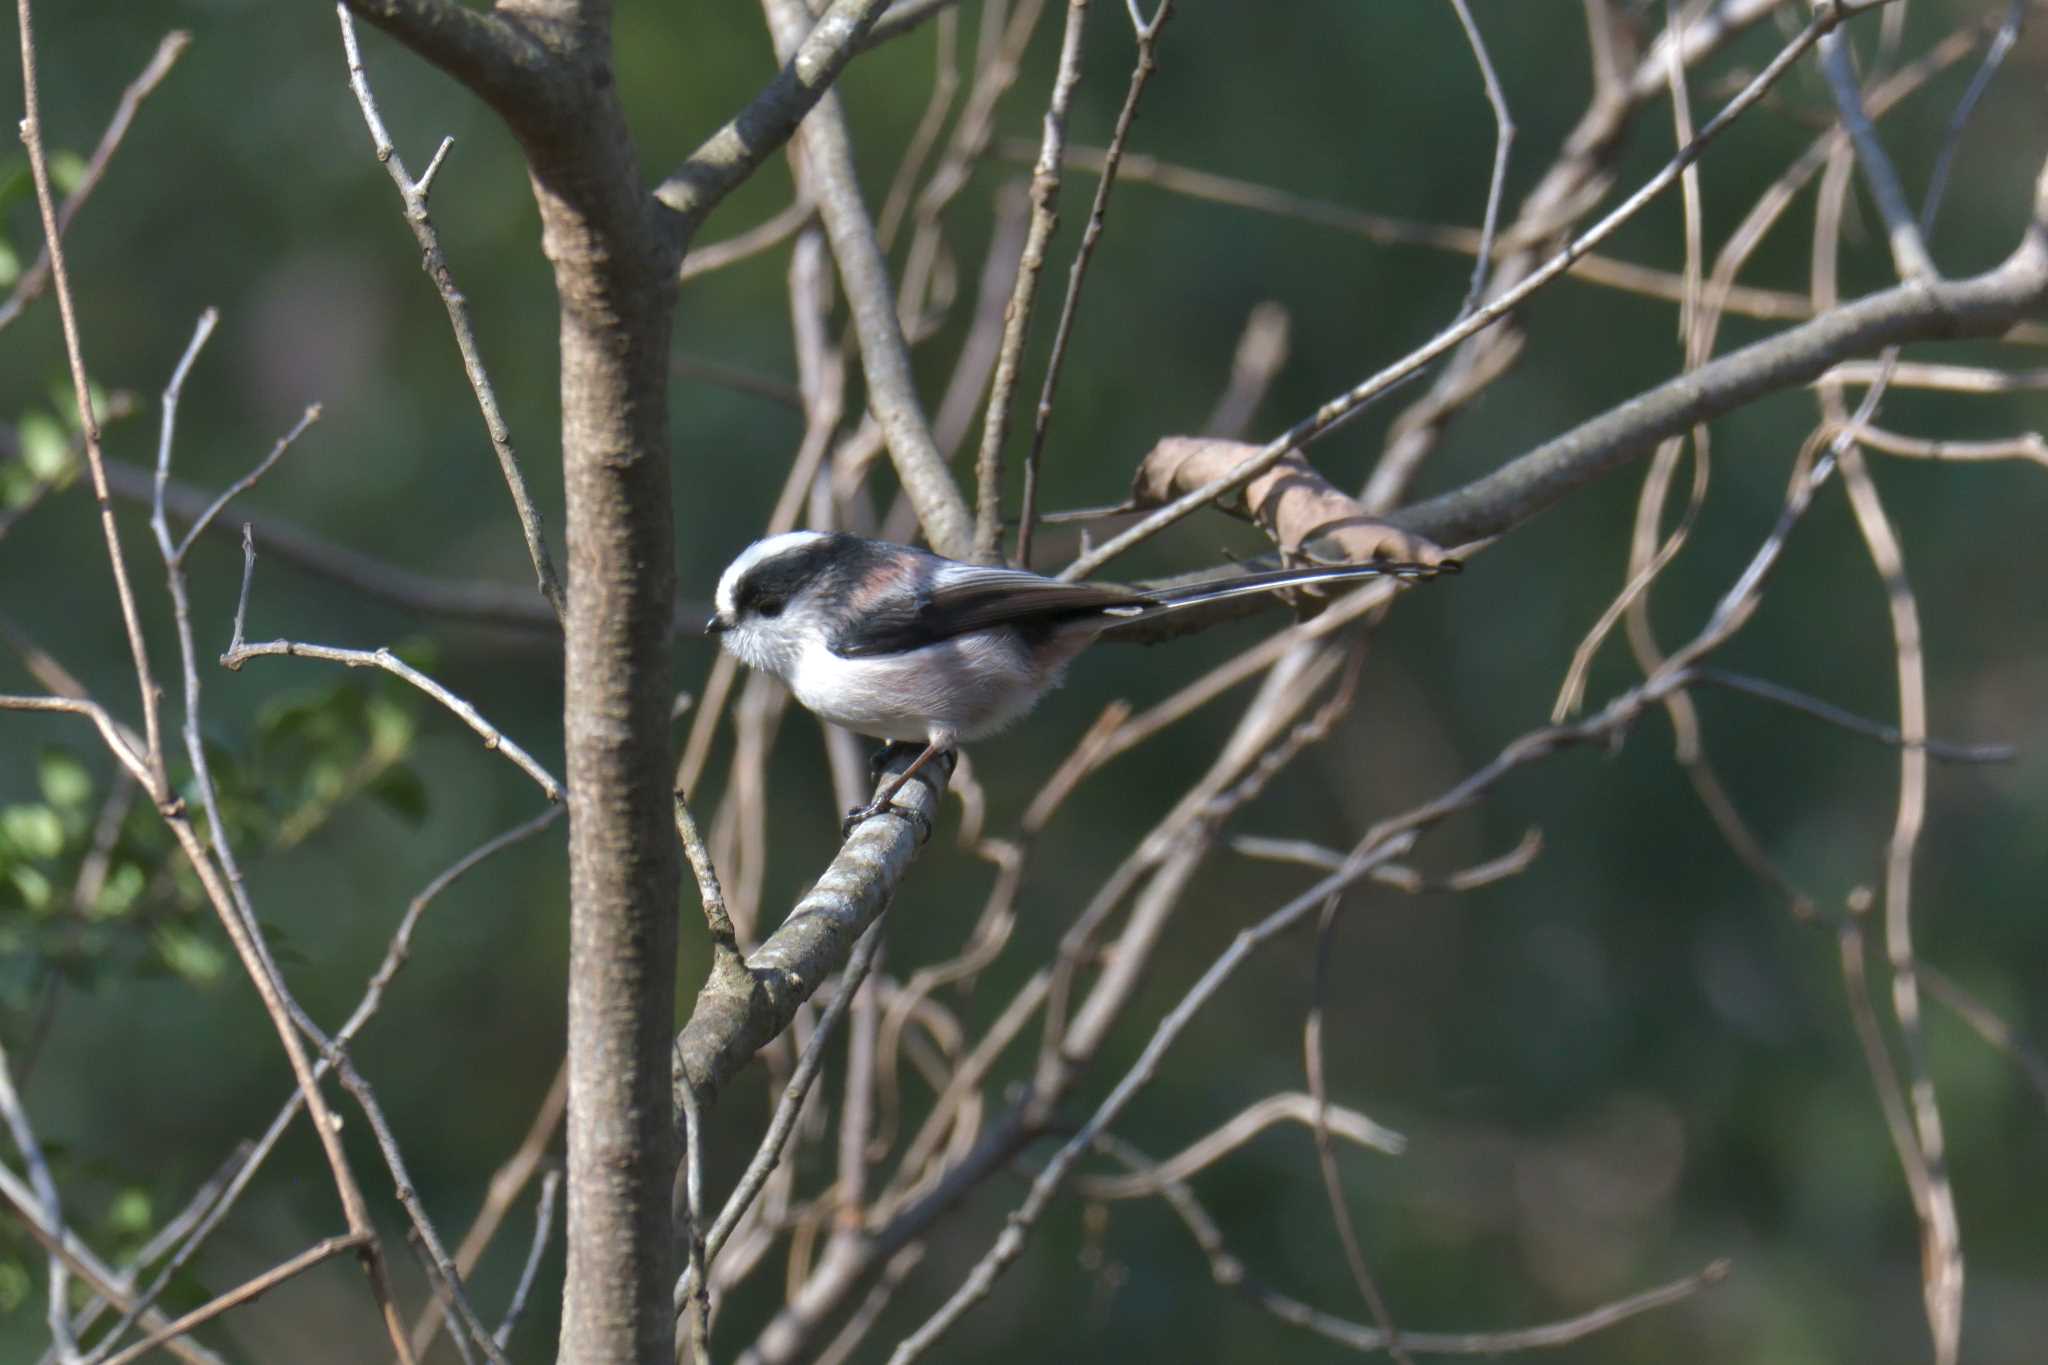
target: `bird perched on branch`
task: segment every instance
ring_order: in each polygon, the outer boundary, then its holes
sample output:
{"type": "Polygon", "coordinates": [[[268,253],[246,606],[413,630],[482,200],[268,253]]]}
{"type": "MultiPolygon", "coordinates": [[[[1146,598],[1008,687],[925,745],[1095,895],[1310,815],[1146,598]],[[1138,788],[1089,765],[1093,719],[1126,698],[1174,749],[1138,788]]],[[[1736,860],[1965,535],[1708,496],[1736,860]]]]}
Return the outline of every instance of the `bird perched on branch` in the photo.
{"type": "Polygon", "coordinates": [[[773,536],[751,544],[723,571],[706,631],[742,662],[778,676],[807,710],[849,730],[898,743],[923,743],[923,751],[887,788],[846,817],[844,832],[873,815],[902,812],[893,798],[925,765],[961,741],[982,738],[1020,718],[1053,686],[1076,655],[1104,634],[1206,602],[1311,585],[1380,577],[1420,579],[1458,570],[1458,561],[1373,563],[1249,573],[1149,593],[1110,585],[1061,581],[1026,571],[963,563],[920,549],[848,534],[801,531],[773,536]]]}

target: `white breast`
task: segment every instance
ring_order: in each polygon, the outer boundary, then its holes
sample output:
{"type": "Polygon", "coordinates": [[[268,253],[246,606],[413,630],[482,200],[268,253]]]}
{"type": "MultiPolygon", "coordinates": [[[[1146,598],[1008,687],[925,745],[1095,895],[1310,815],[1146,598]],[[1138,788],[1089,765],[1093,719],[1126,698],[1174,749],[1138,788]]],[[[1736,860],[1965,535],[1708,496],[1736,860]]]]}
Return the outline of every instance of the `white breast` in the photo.
{"type": "Polygon", "coordinates": [[[1064,658],[1045,668],[1035,668],[1030,654],[1013,631],[978,631],[922,648],[879,657],[848,659],[832,653],[821,641],[806,645],[787,679],[804,707],[839,725],[860,733],[892,740],[949,742],[983,737],[1020,718],[1057,680],[1064,658]]]}

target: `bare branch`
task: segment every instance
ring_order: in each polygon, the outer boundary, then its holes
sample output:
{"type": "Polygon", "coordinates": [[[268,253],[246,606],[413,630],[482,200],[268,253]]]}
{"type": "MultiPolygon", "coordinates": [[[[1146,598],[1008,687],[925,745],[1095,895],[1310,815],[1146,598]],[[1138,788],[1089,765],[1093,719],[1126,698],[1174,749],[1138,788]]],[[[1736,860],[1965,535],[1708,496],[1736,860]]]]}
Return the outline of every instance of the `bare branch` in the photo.
{"type": "Polygon", "coordinates": [[[1465,488],[1395,511],[1391,523],[1449,545],[1494,535],[1521,523],[1586,483],[1641,455],[1660,439],[1724,413],[1767,392],[1807,383],[1841,360],[1908,341],[1997,335],[2008,325],[2037,311],[2048,294],[2048,245],[2029,239],[2006,263],[1985,274],[1962,280],[1903,284],[1843,305],[1808,323],[1726,355],[1640,395],[1521,456],[1465,488]]]}
{"type": "MultiPolygon", "coordinates": [[[[1017,561],[1028,566],[1037,507],[1037,486],[1054,400],[1077,315],[1080,296],[1090,262],[1102,234],[1118,167],[1143,91],[1156,67],[1155,52],[1159,34],[1172,12],[1172,0],[1160,0],[1153,18],[1147,23],[1140,18],[1133,3],[1132,14],[1137,36],[1137,57],[1102,166],[1088,220],[1070,269],[1068,282],[1034,417],[1031,444],[1026,458],[1017,543],[1017,561]]],[[[1041,172],[1049,172],[1056,192],[1065,131],[1063,126],[1056,146],[1049,112],[1046,139],[1034,177],[1034,186],[1041,172]]]]}
{"type": "Polygon", "coordinates": [[[328,1238],[269,1270],[220,1295],[106,1359],[102,1365],[129,1365],[173,1337],[255,1299],[284,1282],[344,1252],[358,1249],[366,1243],[366,1234],[352,1233],[328,1238]]]}
{"type": "MultiPolygon", "coordinates": [[[[1365,211],[1136,153],[1126,153],[1120,164],[1119,179],[1194,199],[1349,232],[1375,244],[1415,246],[1477,256],[1484,239],[1480,230],[1423,222],[1365,211]]],[[[1574,261],[1565,279],[1673,302],[1683,297],[1684,279],[1671,272],[1590,251],[1574,261]]],[[[1795,320],[1813,316],[1810,300],[1796,292],[1741,286],[1729,294],[1728,311],[1772,320],[1795,320]]],[[[1099,173],[1107,160],[1103,148],[1069,147],[1067,165],[1099,173]]],[[[1005,142],[1002,153],[1013,160],[1025,156],[1029,148],[1005,142]]]]}
{"type": "Polygon", "coordinates": [[[50,174],[40,126],[40,100],[30,0],[16,0],[25,109],[19,130],[29,162],[58,304],[73,393],[102,530],[143,710],[147,749],[145,757],[151,773],[142,783],[160,803],[168,797],[157,705],[158,692],[113,515],[103,464],[98,416],[95,411],[62,244],[50,174]]]}
{"type": "Polygon", "coordinates": [[[704,1293],[706,1267],[714,1261],[770,1176],[783,1159],[783,1152],[811,1087],[822,1067],[826,1046],[858,994],[883,940],[879,916],[861,936],[839,977],[837,990],[813,1031],[781,1095],[757,1150],[712,1226],[703,1235],[702,1263],[678,1282],[675,1293],[677,1312],[682,1313],[693,1293],[704,1293]]]}
{"type": "Polygon", "coordinates": [[[1516,130],[1503,90],[1467,0],[1450,0],[1479,70],[1487,100],[1495,119],[1496,135],[1494,157],[1476,250],[1471,282],[1464,306],[1466,311],[1477,307],[1482,297],[1493,256],[1495,234],[1512,144],[1516,130]]]}
{"type": "MultiPolygon", "coordinates": [[[[974,560],[989,563],[1001,561],[1002,447],[1009,434],[1012,401],[1030,324],[1037,285],[1057,223],[1061,160],[1072,94],[1081,77],[1081,38],[1088,0],[1069,0],[1055,80],[1043,121],[1041,145],[1031,181],[1031,217],[1011,296],[1005,311],[1002,338],[988,402],[977,464],[977,510],[972,551],[974,560]]],[[[1019,547],[1020,559],[1028,550],[1029,529],[1021,529],[1019,547]]]]}
{"type": "Polygon", "coordinates": [[[250,643],[243,636],[249,589],[255,562],[254,543],[245,526],[245,560],[241,604],[237,611],[231,643],[219,660],[221,666],[237,672],[248,659],[263,657],[300,657],[341,664],[351,668],[370,667],[392,674],[424,693],[471,728],[483,740],[485,749],[502,753],[536,783],[551,804],[563,800],[562,785],[521,746],[493,726],[473,706],[383,647],[372,650],[351,649],[282,639],[250,643]]]}
{"type": "MultiPolygon", "coordinates": [[[[414,572],[336,544],[280,517],[250,517],[248,522],[269,557],[403,611],[485,626],[560,636],[560,622],[547,602],[535,595],[531,587],[482,581],[449,580],[414,572]]],[[[149,505],[153,497],[150,472],[110,458],[105,461],[110,491],[118,498],[149,505]]],[[[172,477],[163,486],[163,505],[169,515],[190,525],[217,497],[172,477]]],[[[709,604],[678,603],[675,626],[679,633],[700,626],[709,604]]],[[[240,539],[239,527],[214,521],[207,527],[214,535],[240,539]]]]}
{"type": "Polygon", "coordinates": [[[855,54],[890,0],[836,0],[797,42],[786,44],[785,67],[747,106],[686,159],[655,191],[656,198],[680,215],[679,232],[687,240],[711,209],[787,142],[855,54]]]}
{"type": "MultiPolygon", "coordinates": [[[[4,1048],[0,1050],[0,1119],[4,1119],[15,1146],[29,1168],[30,1184],[37,1202],[39,1222],[62,1240],[65,1227],[59,1191],[15,1087],[4,1048]]],[[[55,1347],[64,1365],[74,1365],[78,1358],[78,1345],[72,1334],[68,1296],[68,1266],[53,1245],[47,1259],[47,1320],[55,1347]]]]}
{"type": "Polygon", "coordinates": [[[1329,962],[1343,897],[1334,894],[1324,901],[1318,916],[1317,941],[1310,1007],[1306,1014],[1303,1032],[1305,1069],[1311,1095],[1310,1119],[1319,1171],[1348,1268],[1355,1285],[1377,1325],[1386,1334],[1388,1355],[1399,1365],[1412,1365],[1384,1294],[1367,1261],[1344,1190],[1331,1138],[1323,1040],[1323,1025],[1329,962]]]}
{"type": "Polygon", "coordinates": [[[746,975],[732,918],[726,906],[716,870],[682,790],[674,793],[675,818],[678,836],[697,883],[712,942],[713,958],[711,972],[712,978],[727,988],[746,989],[746,975]]]}
{"type": "MultiPolygon", "coordinates": [[[[55,215],[59,234],[67,231],[72,221],[102,180],[107,167],[123,140],[141,104],[165,78],[191,41],[190,32],[175,30],[165,35],[141,73],[125,88],[114,113],[80,176],[55,215]]],[[[51,258],[46,244],[19,278],[4,303],[0,303],[0,330],[4,330],[43,291],[49,280],[51,258]]]]}
{"type": "Polygon", "coordinates": [[[1239,934],[1158,1026],[1140,1057],[1081,1128],[1059,1149],[1032,1183],[1028,1197],[1009,1217],[997,1241],[957,1292],[922,1327],[901,1342],[891,1357],[891,1365],[907,1365],[923,1354],[971,1306],[987,1295],[995,1280],[1021,1252],[1026,1237],[1072,1167],[1156,1073],[1160,1059],[1212,995],[1255,950],[1294,925],[1328,898],[1367,874],[1376,863],[1402,854],[1412,843],[1413,835],[1400,835],[1375,843],[1371,839],[1339,870],[1239,934]]]}
{"type": "Polygon", "coordinates": [[[1921,980],[1930,994],[1947,1006],[1987,1043],[2013,1060],[2020,1068],[2044,1103],[2048,1105],[2048,1059],[2023,1039],[1994,1011],[1963,988],[1945,973],[1924,962],[1919,967],[1921,980]]]}
{"type": "MultiPolygon", "coordinates": [[[[1902,281],[1938,278],[1938,273],[1891,161],[1869,117],[1866,113],[1847,38],[1837,31],[1823,35],[1819,41],[1820,61],[1844,124],[1856,148],[1856,159],[1887,229],[1895,269],[1902,281]]],[[[1823,6],[1832,0],[1818,0],[1823,6]]]]}
{"type": "Polygon", "coordinates": [[[337,9],[350,86],[371,137],[376,158],[384,165],[404,205],[406,220],[422,253],[422,267],[433,281],[446,310],[463,366],[515,508],[540,591],[559,619],[566,611],[564,592],[549,550],[539,511],[534,504],[495,393],[482,360],[468,303],[456,284],[429,213],[428,196],[432,180],[453,142],[444,138],[429,167],[417,181],[410,176],[387,131],[371,91],[346,0],[340,0],[337,9]]]}
{"type": "MultiPolygon", "coordinates": [[[[836,96],[828,91],[819,98],[801,130],[806,182],[819,207],[852,311],[869,391],[869,403],[881,427],[898,474],[933,548],[951,557],[964,558],[971,550],[972,519],[933,439],[916,390],[884,260],[854,170],[852,141],[836,96]]],[[[763,0],[778,52],[793,60],[813,23],[803,0],[763,0]]]]}
{"type": "MultiPolygon", "coordinates": [[[[1118,1176],[1087,1176],[1076,1179],[1076,1192],[1087,1198],[1118,1200],[1159,1195],[1171,1183],[1185,1180],[1221,1159],[1276,1123],[1290,1122],[1313,1126],[1317,1105],[1312,1096],[1301,1092],[1282,1092],[1260,1100],[1175,1155],[1140,1172],[1118,1176]]],[[[1356,1144],[1391,1156],[1403,1153],[1407,1140],[1400,1134],[1351,1109],[1330,1105],[1326,1111],[1327,1131],[1356,1144]]]]}
{"type": "Polygon", "coordinates": [[[731,237],[691,249],[685,256],[679,272],[679,280],[684,283],[735,264],[767,251],[794,236],[816,218],[816,205],[800,196],[784,209],[755,227],[735,234],[731,237]]]}
{"type": "MultiPolygon", "coordinates": [[[[0,1163],[0,1197],[12,1206],[30,1235],[52,1254],[61,1258],[67,1271],[88,1284],[101,1298],[127,1309],[134,1305],[126,1279],[99,1262],[92,1252],[68,1227],[47,1225],[43,1220],[44,1204],[29,1185],[4,1163],[0,1163]]],[[[173,1338],[164,1343],[164,1349],[191,1365],[224,1365],[220,1357],[196,1343],[173,1338]]],[[[143,1320],[154,1329],[169,1321],[161,1312],[143,1311],[143,1320]]]]}
{"type": "Polygon", "coordinates": [[[504,1317],[492,1337],[501,1350],[507,1346],[537,1280],[537,1274],[553,1228],[555,1203],[561,1183],[560,1171],[550,1170],[544,1177],[536,1206],[534,1234],[525,1263],[504,1317]]]}
{"type": "MultiPolygon", "coordinates": [[[[896,804],[910,811],[909,818],[873,819],[860,824],[813,889],[794,906],[781,927],[747,958],[748,982],[737,988],[711,981],[698,996],[692,1016],[675,1041],[676,1088],[691,1087],[707,1107],[747,1060],[781,1032],[822,981],[843,966],[856,942],[887,905],[920,849],[915,822],[933,819],[946,784],[944,764],[929,764],[895,796],[896,804]]],[[[913,756],[901,753],[884,768],[881,780],[885,785],[908,766],[913,756]]]]}
{"type": "MultiPolygon", "coordinates": [[[[498,1231],[517,1198],[541,1166],[547,1150],[562,1122],[567,1100],[567,1064],[565,1058],[519,1146],[491,1177],[484,1204],[454,1254],[457,1271],[466,1279],[498,1231]]],[[[439,1297],[429,1301],[413,1330],[411,1338],[416,1354],[424,1356],[444,1317],[439,1297]]]]}
{"type": "MultiPolygon", "coordinates": [[[[1239,465],[1234,472],[1180,498],[1071,563],[1061,577],[1080,579],[1192,512],[1236,490],[1293,451],[1328,432],[1468,338],[1486,328],[1564,272],[1576,258],[1605,239],[1673,183],[1731,123],[1755,103],[1821,37],[1858,10],[1831,3],[1657,173],[1608,214],[1521,281],[1427,343],[1354,388],[1331,399],[1239,465]]],[[[1976,279],[1988,282],[2030,257],[2015,279],[2001,279],[1993,292],[2012,313],[1999,315],[2003,326],[2029,310],[2048,279],[2038,252],[2023,246],[2007,266],[1976,279]]],[[[1461,543],[1494,534],[1513,522],[1476,526],[1443,515],[1455,493],[1415,508],[1400,523],[1443,543],[1461,543]]],[[[1964,334],[1940,307],[1923,308],[1917,320],[1929,336],[1964,334]]],[[[1684,426],[1720,410],[1703,405],[1687,415],[1684,426]]],[[[1754,376],[1741,396],[1752,397],[1764,388],[1754,376]]],[[[1497,480],[1527,466],[1519,462],[1491,477],[1497,480]]],[[[1473,496],[1489,482],[1483,480],[1464,491],[1473,496]]],[[[1524,505],[1524,517],[1546,504],[1524,505]]],[[[1668,431],[1633,437],[1653,441],[1668,431]]],[[[1962,305],[1965,318],[1974,314],[1968,303],[1962,305]]],[[[1829,319],[1816,323],[1827,333],[1829,319]]]]}
{"type": "MultiPolygon", "coordinates": [[[[1602,1306],[1574,1318],[1530,1328],[1491,1333],[1401,1332],[1401,1345],[1416,1353],[1490,1355],[1567,1345],[1607,1329],[1635,1315],[1675,1304],[1725,1279],[1731,1266],[1717,1260],[1695,1275],[1602,1306]]],[[[1377,1353],[1390,1349],[1386,1333],[1335,1317],[1260,1284],[1225,1246],[1220,1229],[1186,1184],[1171,1181],[1160,1191],[1208,1260],[1213,1281],[1275,1317],[1360,1353],[1377,1353]]],[[[1119,1139],[1105,1133],[1097,1145],[1140,1174],[1148,1168],[1142,1155],[1119,1139]]]]}
{"type": "Polygon", "coordinates": [[[458,0],[345,0],[351,10],[501,109],[538,93],[538,43],[520,23],[505,15],[468,8],[458,0]]]}

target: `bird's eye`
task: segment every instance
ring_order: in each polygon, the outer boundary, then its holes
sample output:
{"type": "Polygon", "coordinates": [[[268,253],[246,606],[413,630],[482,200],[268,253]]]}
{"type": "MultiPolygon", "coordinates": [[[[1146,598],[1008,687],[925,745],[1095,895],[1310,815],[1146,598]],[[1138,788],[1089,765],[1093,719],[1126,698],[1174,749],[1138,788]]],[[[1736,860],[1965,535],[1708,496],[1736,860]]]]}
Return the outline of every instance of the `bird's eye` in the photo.
{"type": "Polygon", "coordinates": [[[763,597],[755,604],[755,608],[759,615],[770,618],[779,616],[786,605],[782,599],[774,597],[763,597]]]}

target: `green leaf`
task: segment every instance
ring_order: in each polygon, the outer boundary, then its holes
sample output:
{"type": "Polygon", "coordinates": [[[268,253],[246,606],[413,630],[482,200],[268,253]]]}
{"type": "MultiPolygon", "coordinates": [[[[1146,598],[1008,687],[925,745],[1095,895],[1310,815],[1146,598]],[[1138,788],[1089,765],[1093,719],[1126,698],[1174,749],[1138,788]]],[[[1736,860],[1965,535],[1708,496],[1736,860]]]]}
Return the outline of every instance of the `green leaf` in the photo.
{"type": "Polygon", "coordinates": [[[195,985],[208,986],[218,981],[227,967],[225,955],[219,946],[193,930],[177,925],[162,925],[154,935],[154,945],[160,958],[173,973],[195,985]]]}
{"type": "Polygon", "coordinates": [[[260,741],[266,749],[292,742],[317,744],[338,736],[346,736],[360,731],[365,703],[362,694],[353,686],[338,684],[327,688],[285,694],[267,703],[259,713],[256,725],[260,741]]]}
{"type": "Polygon", "coordinates": [[[43,489],[42,481],[36,478],[26,465],[18,461],[0,462],[0,507],[15,508],[25,505],[43,489]]]}
{"type": "Polygon", "coordinates": [[[370,796],[401,817],[416,825],[424,821],[429,812],[429,796],[426,786],[416,771],[399,763],[380,773],[367,789],[370,796]]]}
{"type": "Polygon", "coordinates": [[[86,159],[74,151],[59,149],[48,154],[48,168],[52,184],[62,195],[68,195],[75,191],[83,180],[88,168],[86,159]]]}
{"type": "Polygon", "coordinates": [[[137,1187],[128,1187],[116,1194],[107,1211],[106,1222],[115,1233],[134,1234],[146,1232],[151,1228],[153,1215],[152,1202],[147,1191],[137,1187]]]}
{"type": "Polygon", "coordinates": [[[26,1303],[33,1291],[33,1282],[28,1271],[19,1261],[9,1258],[0,1261],[0,1314],[12,1314],[26,1303]]]}
{"type": "Polygon", "coordinates": [[[22,272],[20,260],[12,245],[4,239],[0,239],[0,287],[11,287],[18,281],[22,272]]]}
{"type": "Polygon", "coordinates": [[[23,804],[0,808],[0,839],[5,839],[12,847],[28,857],[39,859],[53,859],[62,852],[64,844],[63,825],[58,813],[48,806],[23,804]]]}
{"type": "Polygon", "coordinates": [[[68,480],[76,467],[70,437],[56,419],[41,410],[30,410],[22,415],[16,429],[23,463],[40,482],[60,483],[68,480]]]}
{"type": "Polygon", "coordinates": [[[53,888],[47,876],[34,867],[24,863],[18,863],[6,868],[6,879],[13,885],[23,905],[30,910],[39,913],[46,909],[51,903],[53,888]]]}
{"type": "Polygon", "coordinates": [[[116,866],[106,878],[94,903],[90,908],[91,917],[99,919],[110,919],[126,915],[136,904],[147,885],[147,877],[142,868],[136,864],[124,862],[116,866]]]}
{"type": "Polygon", "coordinates": [[[0,159],[0,210],[4,210],[17,201],[24,199],[32,193],[33,183],[30,167],[25,154],[17,153],[0,159]]]}
{"type": "Polygon", "coordinates": [[[90,770],[77,758],[60,750],[44,750],[39,759],[39,782],[44,797],[53,807],[74,808],[82,805],[92,796],[93,782],[90,770]]]}
{"type": "Polygon", "coordinates": [[[410,707],[388,697],[376,696],[368,699],[366,717],[372,751],[383,755],[396,756],[408,752],[417,730],[416,719],[410,707]]]}

